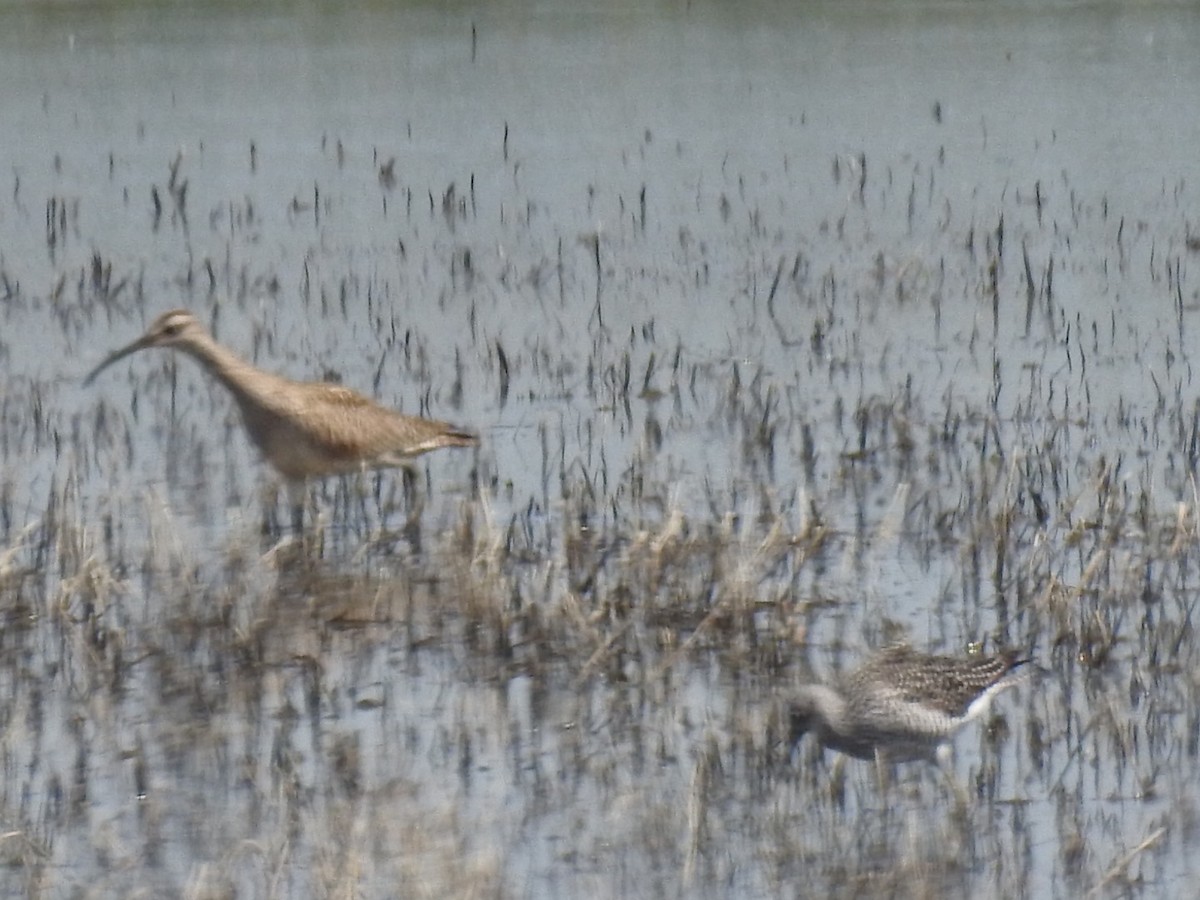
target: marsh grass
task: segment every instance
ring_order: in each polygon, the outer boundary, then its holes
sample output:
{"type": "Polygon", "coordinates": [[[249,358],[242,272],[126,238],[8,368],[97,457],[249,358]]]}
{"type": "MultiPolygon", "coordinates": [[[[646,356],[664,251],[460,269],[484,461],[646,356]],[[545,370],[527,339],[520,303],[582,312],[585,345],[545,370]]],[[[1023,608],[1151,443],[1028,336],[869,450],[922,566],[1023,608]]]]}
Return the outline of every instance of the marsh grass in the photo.
{"type": "MultiPolygon", "coordinates": [[[[532,545],[524,522],[501,519],[487,494],[460,502],[418,553],[380,535],[342,557],[310,534],[280,547],[254,531],[231,535],[221,566],[197,566],[160,498],[142,501],[152,537],[141,560],[105,558],[102,535],[80,515],[72,478],[60,483],[41,526],[21,532],[0,555],[0,602],[10,625],[4,633],[5,866],[34,895],[83,888],[60,854],[90,856],[103,873],[91,888],[107,891],[176,889],[186,896],[376,895],[509,897],[516,848],[546,842],[539,878],[618,896],[648,877],[657,891],[736,883],[751,893],[780,891],[801,881],[830,896],[924,896],[1020,890],[1033,830],[1026,813],[1030,803],[1059,809],[1064,879],[1107,891],[1153,859],[1159,845],[1193,818],[1186,803],[1169,804],[1127,861],[1096,851],[1090,823],[1107,817],[1090,799],[1099,788],[1123,804],[1178,794],[1179,760],[1196,756],[1187,726],[1198,688],[1188,653],[1196,554],[1191,506],[1149,514],[1143,497],[1109,487],[1103,471],[1059,521],[1040,521],[1016,500],[1018,466],[984,462],[973,500],[938,509],[937,494],[903,484],[872,532],[841,532],[791,499],[713,522],[670,506],[629,532],[591,510],[587,485],[567,501],[549,547],[532,545]],[[1042,674],[962,745],[976,804],[959,824],[934,778],[906,769],[882,795],[869,767],[837,764],[807,745],[789,752],[781,711],[791,685],[853,663],[855,653],[810,641],[823,618],[847,616],[858,604],[837,585],[840,573],[914,544],[924,554],[925,531],[902,523],[956,516],[963,578],[1005,576],[1010,640],[1037,648],[1042,674]]],[[[967,626],[976,619],[958,597],[983,594],[980,584],[945,592],[932,616],[967,626]]]]}

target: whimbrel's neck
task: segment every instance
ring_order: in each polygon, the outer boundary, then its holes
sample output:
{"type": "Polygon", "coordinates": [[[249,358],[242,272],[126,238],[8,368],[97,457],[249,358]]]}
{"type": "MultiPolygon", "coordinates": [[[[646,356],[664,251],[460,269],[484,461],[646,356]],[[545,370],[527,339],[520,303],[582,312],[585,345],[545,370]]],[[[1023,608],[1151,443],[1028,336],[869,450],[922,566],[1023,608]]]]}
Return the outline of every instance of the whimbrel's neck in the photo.
{"type": "Polygon", "coordinates": [[[275,375],[261,371],[242,359],[209,336],[205,334],[193,338],[186,343],[180,344],[176,347],[191,356],[228,389],[242,405],[261,405],[263,389],[280,379],[275,375]]]}

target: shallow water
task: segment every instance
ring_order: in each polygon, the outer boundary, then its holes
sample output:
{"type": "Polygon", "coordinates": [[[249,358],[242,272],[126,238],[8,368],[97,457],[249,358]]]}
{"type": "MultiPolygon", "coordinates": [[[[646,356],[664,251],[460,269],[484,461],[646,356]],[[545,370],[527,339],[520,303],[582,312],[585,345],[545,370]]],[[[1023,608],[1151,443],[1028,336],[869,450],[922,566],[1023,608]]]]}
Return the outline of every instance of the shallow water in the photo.
{"type": "Polygon", "coordinates": [[[1198,254],[1191,175],[1200,128],[1200,14],[1189,4],[878,3],[658,6],[302,7],[8,5],[0,11],[0,110],[13,183],[0,204],[0,460],[3,886],[8,894],[388,895],[962,895],[1187,894],[1196,792],[1196,401],[1189,357],[1198,299],[1188,271],[1198,254]],[[392,473],[320,485],[304,541],[286,540],[274,478],[246,443],[229,398],[188,361],[147,351],[80,385],[96,361],[171,306],[190,307],[239,353],[296,378],[336,378],[395,407],[471,425],[484,436],[480,452],[431,454],[418,467],[416,516],[392,473]],[[959,653],[972,640],[1028,646],[1043,671],[958,741],[956,773],[978,798],[962,824],[937,780],[912,766],[882,793],[871,768],[781,746],[781,708],[796,683],[832,674],[898,633],[921,647],[959,653]]]}

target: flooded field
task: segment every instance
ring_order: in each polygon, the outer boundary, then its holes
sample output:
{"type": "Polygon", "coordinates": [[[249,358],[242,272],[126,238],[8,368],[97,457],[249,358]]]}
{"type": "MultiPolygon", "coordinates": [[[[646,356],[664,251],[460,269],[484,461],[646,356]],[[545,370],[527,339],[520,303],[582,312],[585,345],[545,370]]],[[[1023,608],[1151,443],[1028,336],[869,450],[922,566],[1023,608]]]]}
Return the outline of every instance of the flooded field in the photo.
{"type": "Polygon", "coordinates": [[[0,216],[0,896],[365,897],[1188,897],[1193,891],[1200,795],[1200,654],[1192,618],[1200,589],[1200,386],[1190,361],[1200,323],[1196,147],[1200,145],[1200,13],[1188,4],[865,3],[575,7],[267,7],[16,4],[0,7],[0,86],[7,164],[0,216]],[[408,477],[394,470],[310,484],[303,531],[292,529],[285,486],[247,440],[230,394],[185,356],[150,348],[118,362],[86,389],[84,375],[167,309],[189,308],[224,345],[268,372],[339,382],[394,408],[471,427],[482,446],[421,456],[408,477]],[[963,809],[930,765],[902,764],[881,784],[874,766],[788,741],[787,704],[801,684],[831,678],[896,639],[944,654],[1017,647],[1037,670],[957,740],[953,771],[970,798],[963,809]]]}

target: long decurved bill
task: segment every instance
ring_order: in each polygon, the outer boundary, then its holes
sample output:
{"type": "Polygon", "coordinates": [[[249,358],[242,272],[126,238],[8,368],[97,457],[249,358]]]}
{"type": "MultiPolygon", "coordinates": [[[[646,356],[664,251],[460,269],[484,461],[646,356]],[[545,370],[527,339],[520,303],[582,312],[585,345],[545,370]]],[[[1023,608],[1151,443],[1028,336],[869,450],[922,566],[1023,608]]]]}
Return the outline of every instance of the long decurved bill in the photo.
{"type": "Polygon", "coordinates": [[[86,376],[83,382],[84,387],[89,386],[99,374],[103,370],[114,363],[133,353],[152,345],[154,339],[149,335],[144,335],[128,345],[111,353],[86,376]]]}

